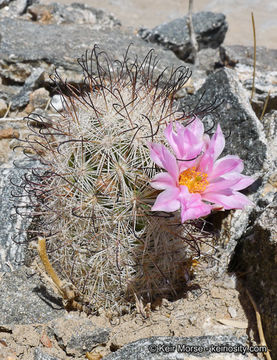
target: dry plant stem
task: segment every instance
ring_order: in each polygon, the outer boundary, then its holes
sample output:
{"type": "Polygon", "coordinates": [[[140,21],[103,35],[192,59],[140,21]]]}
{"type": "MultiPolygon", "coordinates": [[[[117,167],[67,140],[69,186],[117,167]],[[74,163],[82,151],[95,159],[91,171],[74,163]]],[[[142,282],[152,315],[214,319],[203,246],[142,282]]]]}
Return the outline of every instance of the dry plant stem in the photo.
{"type": "Polygon", "coordinates": [[[268,94],[265,101],[262,113],[260,119],[261,122],[263,118],[267,107],[270,95],[270,91],[269,89],[268,94]]]}
{"type": "Polygon", "coordinates": [[[188,13],[187,24],[189,32],[190,40],[192,48],[192,52],[193,62],[196,63],[198,47],[198,45],[195,34],[192,20],[193,6],[193,0],[189,0],[189,9],[188,13]]]}
{"type": "MultiPolygon", "coordinates": [[[[253,298],[247,289],[246,288],[246,292],[250,300],[255,311],[257,323],[258,331],[260,339],[260,345],[262,346],[266,346],[267,348],[268,349],[264,335],[263,329],[262,327],[261,316],[256,304],[253,298]]],[[[269,351],[268,351],[264,353],[266,359],[268,360],[272,360],[270,355],[269,351]]]]}
{"type": "Polygon", "coordinates": [[[5,119],[7,116],[10,110],[11,106],[12,103],[10,102],[8,106],[7,110],[2,119],[5,119]]]}
{"type": "Polygon", "coordinates": [[[0,118],[0,122],[9,122],[7,121],[11,122],[15,122],[22,121],[27,122],[26,118],[23,117],[19,118],[14,118],[2,117],[4,118],[0,118]]]}
{"type": "Polygon", "coordinates": [[[57,287],[59,291],[62,295],[64,295],[64,291],[62,289],[62,282],[59,278],[57,274],[53,268],[49,260],[46,250],[46,239],[44,238],[40,238],[39,236],[38,241],[38,252],[42,262],[44,266],[46,271],[53,281],[57,287]]]}
{"type": "Polygon", "coordinates": [[[252,11],[251,13],[252,23],[253,31],[254,49],[254,57],[253,72],[252,89],[250,101],[252,102],[253,96],[254,96],[255,88],[255,84],[256,66],[256,35],[255,26],[254,15],[252,11]]]}
{"type": "Polygon", "coordinates": [[[63,282],[62,282],[53,268],[49,260],[46,250],[46,239],[44,238],[40,238],[39,236],[38,241],[38,252],[46,271],[53,281],[58,289],[63,298],[63,299],[67,301],[67,306],[69,309],[80,310],[78,311],[83,311],[89,315],[90,311],[86,306],[84,306],[75,300],[75,295],[74,291],[69,288],[68,286],[64,286],[63,282]]]}

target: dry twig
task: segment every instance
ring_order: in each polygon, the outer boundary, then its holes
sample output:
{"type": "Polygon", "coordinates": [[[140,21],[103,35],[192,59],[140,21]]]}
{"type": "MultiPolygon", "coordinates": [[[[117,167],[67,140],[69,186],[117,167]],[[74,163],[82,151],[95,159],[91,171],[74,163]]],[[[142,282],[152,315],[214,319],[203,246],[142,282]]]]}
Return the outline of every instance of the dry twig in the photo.
{"type": "Polygon", "coordinates": [[[254,15],[252,11],[251,13],[252,23],[253,31],[254,49],[254,58],[253,71],[252,88],[251,96],[250,101],[252,102],[253,97],[254,95],[255,89],[255,85],[256,67],[256,33],[255,26],[254,15]]]}
{"type": "Polygon", "coordinates": [[[189,0],[189,8],[187,20],[187,24],[189,32],[190,40],[192,48],[192,57],[194,64],[196,63],[198,47],[198,43],[197,42],[195,33],[192,20],[193,6],[193,0],[189,0]]]}
{"type": "MultiPolygon", "coordinates": [[[[257,323],[257,326],[260,340],[260,344],[261,346],[265,346],[268,349],[264,335],[263,329],[262,327],[261,316],[257,306],[253,298],[247,289],[246,288],[246,292],[250,300],[255,311],[257,323]]],[[[270,355],[269,351],[268,351],[264,353],[264,357],[265,356],[267,360],[272,360],[270,355]]]]}

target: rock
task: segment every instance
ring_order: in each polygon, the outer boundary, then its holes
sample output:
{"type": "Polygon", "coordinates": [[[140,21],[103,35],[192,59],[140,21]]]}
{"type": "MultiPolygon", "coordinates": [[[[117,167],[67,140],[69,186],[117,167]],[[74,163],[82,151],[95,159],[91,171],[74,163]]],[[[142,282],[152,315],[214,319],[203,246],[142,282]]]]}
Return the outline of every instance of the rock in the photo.
{"type": "Polygon", "coordinates": [[[197,55],[197,62],[196,69],[202,71],[200,70],[205,71],[206,74],[209,74],[214,71],[217,67],[221,67],[220,61],[221,63],[219,47],[215,49],[211,48],[205,48],[201,50],[200,50],[197,55]]]}
{"type": "MultiPolygon", "coordinates": [[[[7,263],[17,266],[23,262],[24,258],[24,250],[26,246],[24,242],[26,239],[26,234],[21,233],[18,240],[23,244],[19,245],[14,242],[14,238],[19,228],[24,228],[26,224],[21,217],[14,215],[14,200],[11,195],[11,190],[15,191],[17,189],[11,185],[11,178],[16,181],[20,181],[20,176],[23,173],[16,169],[2,168],[0,171],[1,175],[0,182],[1,200],[0,205],[1,209],[0,214],[0,225],[1,229],[0,244],[0,253],[1,257],[0,266],[0,271],[8,271],[9,267],[7,263]]],[[[20,205],[23,201],[21,198],[17,198],[16,205],[20,205]]],[[[32,220],[27,221],[27,226],[32,220]]]]}
{"type": "Polygon", "coordinates": [[[8,107],[6,103],[3,99],[0,99],[0,117],[2,117],[6,114],[8,107]]]}
{"type": "Polygon", "coordinates": [[[262,121],[264,128],[266,137],[268,141],[268,153],[274,166],[270,167],[274,170],[277,166],[277,110],[272,110],[272,111],[268,113],[263,117],[262,121]]]}
{"type": "Polygon", "coordinates": [[[36,68],[26,80],[23,87],[22,88],[18,94],[14,96],[11,100],[12,104],[11,105],[11,110],[15,110],[16,109],[21,108],[27,105],[30,99],[30,95],[32,91],[33,90],[41,84],[43,77],[44,73],[44,69],[40,68],[36,68]]]}
{"type": "MultiPolygon", "coordinates": [[[[7,104],[8,103],[10,102],[12,97],[19,93],[22,87],[21,86],[17,86],[7,85],[0,84],[0,99],[4,100],[7,104]]],[[[0,62],[1,64],[1,60],[0,62]]]]}
{"type": "MultiPolygon", "coordinates": [[[[243,191],[253,202],[256,206],[249,206],[242,210],[219,212],[212,214],[209,220],[212,222],[219,232],[220,243],[217,247],[216,256],[219,260],[215,265],[217,276],[223,276],[228,268],[230,257],[236,247],[237,242],[244,233],[258,212],[262,210],[258,205],[261,197],[262,186],[265,176],[272,165],[272,161],[269,157],[268,150],[268,142],[266,138],[264,129],[251,107],[247,91],[243,88],[235,71],[227,68],[223,68],[216,71],[208,76],[204,84],[196,93],[195,98],[197,101],[190,105],[190,109],[196,109],[194,113],[202,112],[202,116],[206,114],[205,108],[212,104],[221,104],[215,110],[204,117],[204,124],[208,130],[213,125],[220,124],[226,137],[226,145],[221,157],[228,154],[233,155],[237,155],[244,160],[244,168],[243,173],[247,175],[255,176],[257,180],[249,187],[243,191]]],[[[271,199],[273,195],[269,194],[264,200],[267,204],[271,199]]],[[[189,103],[189,99],[185,98],[182,104],[186,105],[189,103]]],[[[215,131],[215,125],[213,131],[215,131]]]]}
{"type": "Polygon", "coordinates": [[[6,129],[1,129],[0,132],[0,140],[4,139],[19,138],[19,132],[12,128],[4,128],[6,129]]]}
{"type": "MultiPolygon", "coordinates": [[[[13,53],[8,56],[8,60],[7,62],[3,59],[3,55],[1,55],[0,59],[0,63],[1,75],[5,80],[6,78],[6,83],[10,84],[12,85],[16,83],[19,85],[24,85],[25,80],[31,75],[33,68],[31,64],[32,63],[24,62],[22,63],[18,61],[14,61],[13,57],[13,53]]],[[[11,88],[16,86],[8,86],[11,87],[11,88]]],[[[0,46],[1,48],[1,43],[0,46]]],[[[1,87],[3,86],[2,84],[1,87]]]]}
{"type": "MultiPolygon", "coordinates": [[[[254,51],[253,46],[231,45],[225,45],[220,47],[220,54],[223,65],[228,66],[234,67],[238,64],[246,65],[251,67],[253,72],[254,56],[254,51]]],[[[256,69],[266,71],[276,71],[277,49],[270,49],[260,46],[258,46],[256,50],[256,69]]]]}
{"type": "Polygon", "coordinates": [[[240,239],[230,265],[230,269],[237,272],[239,278],[243,280],[244,285],[253,297],[257,305],[261,315],[263,327],[268,346],[274,355],[277,351],[277,304],[276,300],[277,294],[277,220],[276,216],[277,210],[277,193],[274,199],[264,210],[258,217],[254,224],[240,239]]]}
{"type": "Polygon", "coordinates": [[[277,158],[275,146],[277,141],[276,130],[276,115],[274,110],[263,118],[263,125],[257,118],[249,103],[249,95],[240,82],[239,78],[234,70],[225,68],[217,71],[209,76],[203,86],[196,94],[198,100],[203,94],[203,103],[211,104],[215,99],[219,102],[224,99],[224,103],[214,112],[208,115],[206,123],[212,119],[220,123],[225,134],[231,134],[227,137],[225,150],[222,155],[232,154],[240,156],[244,161],[245,168],[244,173],[250,175],[256,175],[257,181],[243,192],[249,195],[255,206],[242,210],[215,214],[211,221],[216,225],[216,219],[221,219],[219,227],[221,232],[220,238],[224,246],[221,252],[219,246],[217,256],[221,260],[218,269],[218,274],[222,274],[228,265],[230,255],[234,252],[233,260],[229,266],[230,271],[236,269],[240,279],[245,274],[245,285],[252,291],[259,306],[264,320],[266,331],[266,336],[273,353],[277,348],[276,337],[277,339],[276,317],[269,314],[277,314],[276,302],[277,284],[277,275],[276,260],[277,256],[276,235],[276,199],[274,203],[274,194],[276,194],[276,183],[271,179],[277,178],[276,171],[276,162],[277,158]],[[271,183],[272,187],[268,190],[267,183],[271,183]]]}
{"type": "Polygon", "coordinates": [[[51,107],[58,112],[63,110],[64,109],[63,104],[64,103],[63,96],[61,95],[54,95],[51,101],[51,107]]]}
{"type": "Polygon", "coordinates": [[[34,352],[34,356],[33,360],[60,360],[59,358],[52,356],[43,352],[42,352],[40,348],[35,348],[34,352]]]}
{"type": "MultiPolygon", "coordinates": [[[[128,55],[131,60],[137,58],[143,60],[146,55],[151,49],[155,49],[155,54],[160,60],[157,66],[157,71],[163,70],[166,66],[168,69],[167,74],[170,74],[170,68],[186,65],[179,60],[169,51],[165,51],[157,46],[145,42],[134,35],[117,29],[98,31],[87,25],[83,25],[69,24],[61,26],[55,25],[39,25],[41,24],[15,19],[3,18],[0,22],[0,32],[1,36],[0,51],[1,56],[0,67],[0,76],[4,76],[7,81],[14,80],[18,72],[23,69],[24,77],[20,77],[24,82],[32,71],[34,64],[49,73],[53,73],[56,67],[59,73],[65,70],[65,79],[70,83],[72,78],[72,82],[83,82],[82,70],[76,60],[96,43],[112,57],[118,59],[122,59],[129,45],[134,44],[130,47],[128,55]],[[31,64],[31,68],[25,67],[31,64]],[[18,37],[19,32],[22,35],[18,37]],[[32,36],[36,33],[36,37],[32,36]]],[[[27,97],[20,101],[22,93],[17,101],[18,106],[22,104],[26,104],[27,97]]],[[[93,66],[91,71],[97,71],[93,66]]]]}
{"type": "Polygon", "coordinates": [[[0,9],[8,5],[12,0],[0,0],[0,9]]]}
{"type": "MultiPolygon", "coordinates": [[[[252,108],[260,119],[262,113],[266,113],[272,110],[277,110],[277,71],[273,71],[259,70],[257,69],[255,74],[254,91],[253,97],[251,101],[252,108]]],[[[253,80],[253,67],[251,66],[241,64],[237,64],[235,69],[243,86],[248,90],[249,98],[250,98],[252,94],[253,80]]]]}
{"type": "Polygon", "coordinates": [[[0,15],[7,17],[14,18],[23,15],[26,11],[28,7],[38,0],[0,0],[0,9],[4,7],[5,6],[6,6],[2,11],[0,10],[0,15]]]}
{"type": "Polygon", "coordinates": [[[92,320],[88,319],[72,313],[66,317],[52,321],[49,325],[49,333],[53,335],[57,340],[60,347],[65,350],[67,354],[78,356],[83,355],[87,352],[91,352],[97,345],[101,344],[105,344],[108,342],[109,338],[110,329],[100,328],[95,325],[92,320]]]}
{"type": "Polygon", "coordinates": [[[9,13],[13,16],[17,15],[21,15],[26,11],[28,4],[28,0],[16,0],[11,2],[9,6],[9,13]]]}
{"type": "MultiPolygon", "coordinates": [[[[186,60],[189,56],[191,52],[191,46],[188,27],[187,26],[187,16],[176,19],[168,23],[157,26],[151,30],[147,29],[140,29],[138,35],[144,40],[161,45],[165,48],[171,50],[181,59],[186,60]]],[[[211,12],[200,12],[192,15],[192,20],[199,48],[199,50],[210,47],[213,48],[217,48],[224,40],[228,27],[226,20],[224,15],[220,13],[216,14],[211,12]]]]}
{"type": "Polygon", "coordinates": [[[231,317],[233,318],[237,317],[237,312],[235,308],[230,306],[228,307],[228,311],[231,317]]]}
{"type": "MultiPolygon", "coordinates": [[[[262,125],[252,109],[249,101],[248,94],[240,83],[235,71],[227,68],[223,68],[208,76],[203,86],[199,89],[195,95],[197,101],[192,107],[202,98],[199,108],[206,104],[218,104],[223,103],[214,112],[204,119],[204,123],[212,119],[220,124],[227,138],[225,149],[221,156],[231,154],[240,156],[244,162],[244,173],[247,175],[259,174],[263,168],[267,153],[267,143],[262,125]]],[[[183,102],[184,106],[190,101],[187,97],[183,102]]]]}
{"type": "Polygon", "coordinates": [[[46,107],[50,100],[49,91],[44,88],[39,88],[30,94],[30,101],[26,109],[25,109],[27,113],[29,113],[38,108],[43,109],[46,107]]]}
{"type": "Polygon", "coordinates": [[[65,315],[66,314],[61,301],[50,289],[43,284],[35,271],[23,266],[13,271],[5,273],[2,277],[1,282],[0,305],[0,316],[2,325],[17,325],[22,324],[43,323],[65,315]]]}
{"type": "Polygon", "coordinates": [[[112,15],[107,13],[102,10],[95,9],[85,4],[75,3],[68,5],[57,3],[53,3],[49,4],[35,4],[29,7],[27,11],[31,16],[33,21],[37,21],[44,24],[88,24],[93,25],[93,29],[100,29],[117,27],[121,25],[119,20],[118,20],[112,15]]]}
{"type": "Polygon", "coordinates": [[[1,234],[0,237],[0,271],[11,271],[10,267],[17,267],[24,263],[25,255],[25,251],[27,244],[27,238],[26,229],[30,226],[32,219],[27,215],[31,213],[31,209],[28,206],[28,199],[22,196],[23,194],[23,189],[18,186],[21,182],[21,177],[25,174],[31,171],[32,167],[40,166],[35,162],[30,162],[25,159],[23,161],[22,156],[16,159],[20,168],[15,168],[11,163],[9,169],[5,163],[6,168],[0,168],[0,221],[1,234]],[[16,211],[24,214],[24,216],[17,214],[16,211]],[[25,168],[31,168],[28,170],[25,168]]]}
{"type": "Polygon", "coordinates": [[[216,346],[227,346],[234,349],[236,346],[237,352],[235,350],[228,352],[228,359],[253,359],[257,358],[251,354],[245,356],[241,353],[246,345],[245,340],[241,338],[239,339],[233,336],[225,335],[218,335],[216,336],[188,337],[164,337],[160,336],[142,339],[139,340],[126,345],[119,350],[103,358],[103,360],[130,360],[134,359],[139,360],[179,360],[194,359],[199,357],[207,359],[221,359],[224,352],[216,351],[216,346]],[[214,355],[221,355],[218,357],[214,357],[214,355]]]}

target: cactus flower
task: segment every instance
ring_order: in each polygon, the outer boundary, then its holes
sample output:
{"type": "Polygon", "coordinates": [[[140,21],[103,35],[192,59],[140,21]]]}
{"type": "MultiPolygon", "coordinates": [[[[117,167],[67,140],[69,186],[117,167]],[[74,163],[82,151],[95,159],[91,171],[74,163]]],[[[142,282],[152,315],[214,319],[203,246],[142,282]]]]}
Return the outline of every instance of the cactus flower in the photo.
{"type": "Polygon", "coordinates": [[[154,189],[163,190],[157,197],[155,202],[151,209],[153,211],[175,212],[181,208],[181,221],[183,222],[208,215],[214,209],[242,209],[246,206],[253,203],[247,197],[239,192],[253,183],[254,179],[248,176],[242,175],[243,166],[243,162],[238,156],[230,155],[218,159],[224,148],[225,144],[225,139],[219,124],[216,131],[211,138],[204,133],[204,129],[202,121],[196,117],[189,125],[185,127],[176,122],[176,133],[173,129],[172,122],[167,126],[164,133],[167,140],[173,151],[175,156],[162,144],[150,143],[149,146],[151,159],[160,167],[167,171],[155,175],[150,184],[154,189]]]}

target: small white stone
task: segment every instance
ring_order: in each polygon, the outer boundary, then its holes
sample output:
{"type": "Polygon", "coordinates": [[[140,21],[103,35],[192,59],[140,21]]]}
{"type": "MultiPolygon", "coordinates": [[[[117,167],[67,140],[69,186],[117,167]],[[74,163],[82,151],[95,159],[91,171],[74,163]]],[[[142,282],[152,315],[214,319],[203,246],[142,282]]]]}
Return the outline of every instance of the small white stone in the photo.
{"type": "Polygon", "coordinates": [[[62,95],[54,95],[51,101],[51,106],[54,110],[59,111],[65,110],[64,109],[63,103],[64,105],[64,100],[62,95]]]}
{"type": "Polygon", "coordinates": [[[228,306],[228,311],[231,317],[233,318],[237,317],[237,313],[236,309],[230,306],[229,308],[228,306]]]}

